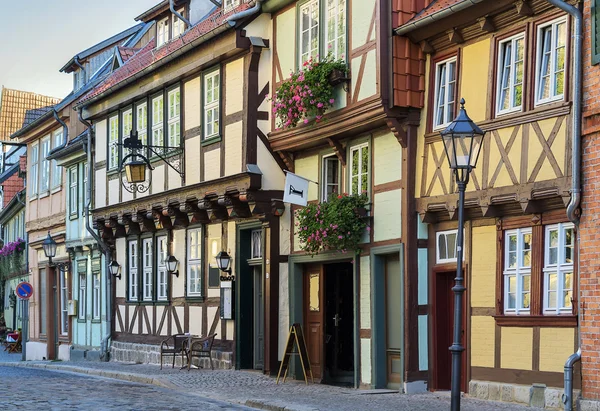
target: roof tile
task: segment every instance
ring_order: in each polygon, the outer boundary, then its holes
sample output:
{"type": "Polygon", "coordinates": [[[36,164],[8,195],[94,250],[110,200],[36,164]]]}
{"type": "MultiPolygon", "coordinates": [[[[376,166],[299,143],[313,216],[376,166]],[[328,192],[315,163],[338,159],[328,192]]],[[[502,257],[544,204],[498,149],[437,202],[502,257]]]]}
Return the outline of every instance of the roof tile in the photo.
{"type": "Polygon", "coordinates": [[[464,1],[465,0],[433,0],[427,7],[417,14],[411,19],[405,23],[413,23],[420,20],[444,10],[464,1]]]}
{"type": "Polygon", "coordinates": [[[41,95],[34,93],[10,89],[6,88],[2,88],[0,99],[0,141],[8,140],[12,134],[23,127],[25,121],[31,121],[48,111],[53,105],[58,103],[60,99],[41,95]]]}

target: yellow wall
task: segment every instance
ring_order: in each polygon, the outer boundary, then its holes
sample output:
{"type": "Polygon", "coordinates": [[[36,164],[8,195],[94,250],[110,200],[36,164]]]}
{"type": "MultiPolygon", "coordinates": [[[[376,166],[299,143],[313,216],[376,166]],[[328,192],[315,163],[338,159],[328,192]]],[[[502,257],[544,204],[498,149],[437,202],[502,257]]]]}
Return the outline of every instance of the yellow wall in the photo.
{"type": "Polygon", "coordinates": [[[373,163],[374,174],[374,184],[377,185],[400,180],[402,177],[402,148],[395,136],[391,132],[386,132],[385,134],[374,136],[373,143],[373,158],[377,158],[373,163]]]}
{"type": "Polygon", "coordinates": [[[540,363],[539,367],[540,371],[562,372],[564,369],[564,361],[574,352],[575,346],[575,330],[571,328],[540,328],[540,363]]]}
{"type": "Polygon", "coordinates": [[[471,275],[470,298],[472,307],[495,307],[496,260],[496,226],[485,226],[483,227],[473,227],[472,232],[471,270],[471,275]]]}
{"type": "Polygon", "coordinates": [[[290,47],[295,44],[296,9],[293,8],[277,16],[276,35],[277,44],[276,45],[277,54],[283,78],[280,78],[276,70],[277,81],[281,81],[288,77],[291,72],[295,71],[295,53],[296,47],[290,47]]]}
{"type": "Polygon", "coordinates": [[[226,115],[232,114],[242,110],[243,108],[243,99],[244,75],[243,70],[244,68],[243,59],[238,59],[225,65],[225,79],[226,83],[225,94],[226,105],[225,110],[226,115]]]}
{"type": "Polygon", "coordinates": [[[197,77],[185,83],[184,84],[184,92],[185,128],[187,130],[200,126],[201,122],[200,107],[201,98],[200,87],[200,77],[197,77]]]}
{"type": "MultiPolygon", "coordinates": [[[[317,154],[295,160],[295,174],[316,182],[319,180],[319,156],[317,154]]],[[[308,201],[318,200],[318,186],[313,183],[309,183],[308,201]]]]}
{"type": "Polygon", "coordinates": [[[470,118],[476,122],[480,122],[486,119],[486,108],[488,105],[487,92],[489,81],[488,77],[489,67],[489,56],[491,48],[491,39],[485,39],[464,47],[461,51],[460,69],[461,85],[459,99],[464,98],[466,102],[466,107],[470,118]]]}
{"type": "Polygon", "coordinates": [[[471,343],[470,348],[471,366],[482,367],[494,367],[495,341],[495,321],[493,317],[485,316],[477,316],[471,318],[471,343]]]}
{"type": "Polygon", "coordinates": [[[522,328],[504,327],[502,330],[501,355],[501,368],[531,370],[532,366],[533,328],[522,328]]]}

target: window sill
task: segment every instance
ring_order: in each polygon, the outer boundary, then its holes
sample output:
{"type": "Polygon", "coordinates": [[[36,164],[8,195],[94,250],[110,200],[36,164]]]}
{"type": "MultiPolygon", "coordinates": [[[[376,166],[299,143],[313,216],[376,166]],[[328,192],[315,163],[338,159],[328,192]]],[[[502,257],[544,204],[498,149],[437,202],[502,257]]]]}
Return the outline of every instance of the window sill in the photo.
{"type": "Polygon", "coordinates": [[[577,316],[570,314],[568,315],[559,315],[561,316],[553,315],[552,316],[546,315],[523,315],[519,316],[515,315],[498,315],[494,316],[497,325],[507,327],[531,327],[535,326],[546,327],[577,327],[577,316]]]}
{"type": "Polygon", "coordinates": [[[113,168],[111,169],[107,169],[107,173],[106,176],[108,177],[112,176],[117,175],[119,171],[118,168],[113,168]]]}
{"type": "Polygon", "coordinates": [[[29,198],[29,202],[36,200],[37,200],[38,197],[36,193],[35,195],[31,195],[29,198]]]}
{"type": "Polygon", "coordinates": [[[78,218],[78,213],[71,213],[69,216],[69,218],[71,221],[79,219],[78,218]]]}
{"type": "Polygon", "coordinates": [[[48,197],[50,195],[49,191],[45,191],[44,193],[38,194],[38,197],[36,198],[40,199],[48,197]]]}
{"type": "Polygon", "coordinates": [[[51,189],[51,194],[53,194],[57,192],[61,191],[62,187],[60,184],[59,186],[57,186],[51,189]]]}
{"type": "Polygon", "coordinates": [[[92,319],[91,322],[93,324],[101,324],[101,320],[99,319],[92,319]]]}
{"type": "Polygon", "coordinates": [[[193,302],[203,302],[205,301],[205,297],[203,296],[188,296],[190,295],[186,296],[186,301],[193,302]]]}
{"type": "Polygon", "coordinates": [[[86,323],[86,319],[84,319],[78,318],[77,321],[79,323],[84,323],[84,324],[86,323]]]}
{"type": "Polygon", "coordinates": [[[201,146],[207,146],[221,141],[221,136],[219,135],[208,138],[202,140],[201,146]]]}

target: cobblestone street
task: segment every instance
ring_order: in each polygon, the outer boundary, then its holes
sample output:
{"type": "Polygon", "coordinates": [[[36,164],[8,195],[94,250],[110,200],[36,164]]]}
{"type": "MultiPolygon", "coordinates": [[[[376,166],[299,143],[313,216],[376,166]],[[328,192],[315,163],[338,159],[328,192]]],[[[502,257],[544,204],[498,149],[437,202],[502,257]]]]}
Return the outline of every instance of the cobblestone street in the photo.
{"type": "MultiPolygon", "coordinates": [[[[302,382],[290,381],[277,385],[274,379],[255,372],[194,369],[190,371],[140,364],[89,362],[20,362],[20,355],[0,353],[0,377],[7,385],[2,398],[9,405],[16,405],[24,409],[108,409],[147,410],[184,410],[249,409],[245,405],[258,409],[300,411],[393,410],[422,411],[449,410],[449,393],[429,393],[414,395],[404,395],[382,390],[364,391],[316,384],[307,386],[302,382]],[[83,376],[74,373],[89,374],[83,376]]],[[[462,409],[473,411],[511,410],[525,410],[530,408],[513,404],[477,400],[466,397],[462,402],[462,409]]]]}

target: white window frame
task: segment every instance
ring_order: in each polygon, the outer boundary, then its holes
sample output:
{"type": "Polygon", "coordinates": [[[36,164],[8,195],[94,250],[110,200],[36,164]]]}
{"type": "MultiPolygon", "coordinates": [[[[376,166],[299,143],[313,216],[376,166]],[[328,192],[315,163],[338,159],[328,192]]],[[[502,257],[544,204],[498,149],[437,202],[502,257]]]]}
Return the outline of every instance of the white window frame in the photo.
{"type": "Polygon", "coordinates": [[[180,88],[178,87],[168,92],[168,108],[167,112],[168,118],[168,125],[167,129],[168,135],[168,146],[173,147],[179,147],[181,143],[181,99],[180,88]]]}
{"type": "Polygon", "coordinates": [[[60,314],[61,322],[61,330],[60,328],[61,335],[68,335],[69,322],[68,311],[68,270],[59,270],[60,286],[61,310],[61,316],[60,314]]]}
{"type": "MultiPolygon", "coordinates": [[[[449,230],[436,232],[436,263],[439,264],[453,263],[457,263],[457,252],[458,228],[453,230],[449,230]],[[440,237],[444,236],[444,241],[446,245],[446,251],[448,257],[450,255],[449,251],[448,242],[448,236],[453,234],[455,235],[454,252],[454,258],[440,258],[440,249],[439,247],[440,237]]],[[[463,255],[463,261],[464,259],[464,253],[463,255]]]]}
{"type": "MultiPolygon", "coordinates": [[[[172,26],[173,30],[172,37],[174,39],[178,37],[184,33],[185,31],[185,25],[184,21],[178,18],[177,15],[173,14],[172,17],[172,26]]],[[[176,11],[183,16],[185,12],[185,8],[182,8],[176,11]]]]}
{"type": "Polygon", "coordinates": [[[197,228],[195,229],[189,229],[187,233],[187,296],[201,297],[203,294],[203,283],[202,257],[203,237],[202,228],[197,228]],[[195,288],[191,286],[195,284],[195,288]]]}
{"type": "Polygon", "coordinates": [[[203,135],[205,140],[211,138],[220,136],[220,105],[221,95],[220,84],[221,86],[220,68],[208,72],[204,75],[203,86],[203,97],[204,105],[203,109],[204,125],[204,130],[203,135]],[[212,98],[208,100],[209,89],[212,93],[212,98]],[[209,80],[212,80],[212,87],[208,87],[209,80]],[[209,114],[212,114],[212,121],[209,121],[209,114]],[[215,100],[215,94],[218,94],[215,100]]]}
{"type": "Polygon", "coordinates": [[[30,186],[30,196],[32,197],[36,196],[38,192],[39,172],[39,151],[40,147],[37,142],[32,144],[31,148],[30,161],[31,161],[29,177],[27,182],[30,186]]]}
{"type": "Polygon", "coordinates": [[[504,301],[504,315],[530,315],[530,307],[523,307],[523,296],[525,292],[523,290],[523,279],[529,275],[529,301],[531,307],[531,287],[532,281],[531,264],[533,257],[533,236],[530,251],[530,266],[523,265],[523,256],[524,252],[523,243],[523,236],[528,234],[532,236],[532,229],[530,227],[504,231],[504,237],[505,241],[504,246],[504,273],[503,271],[504,285],[503,297],[504,301]],[[516,264],[516,268],[509,268],[509,237],[513,235],[517,235],[516,264]],[[515,295],[515,308],[509,307],[509,282],[511,277],[515,277],[516,286],[515,295]]]}
{"type": "Polygon", "coordinates": [[[83,166],[83,191],[84,189],[83,197],[85,202],[87,202],[88,198],[88,171],[89,173],[88,167],[88,163],[84,161],[83,166]]]}
{"type": "Polygon", "coordinates": [[[79,201],[78,192],[78,164],[69,168],[69,215],[77,215],[78,211],[78,199],[79,201]]]}
{"type": "Polygon", "coordinates": [[[299,6],[299,21],[298,25],[299,29],[298,40],[298,58],[299,66],[302,67],[305,62],[312,58],[316,57],[319,53],[320,33],[321,29],[320,24],[320,4],[319,0],[310,0],[299,6]],[[313,23],[309,28],[304,27],[303,14],[306,10],[310,16],[316,14],[316,18],[311,18],[313,23]],[[303,53],[303,49],[304,43],[303,44],[304,33],[308,33],[308,41],[307,52],[303,53]],[[311,48],[311,44],[314,42],[313,31],[316,27],[316,37],[317,39],[316,44],[316,48],[311,48]]]}
{"type": "Polygon", "coordinates": [[[41,167],[40,180],[40,184],[39,191],[41,195],[48,192],[50,188],[50,162],[47,158],[50,151],[51,143],[51,139],[49,135],[41,139],[41,159],[40,163],[41,167]]]}
{"type": "Polygon", "coordinates": [[[156,47],[158,48],[160,47],[169,41],[169,21],[168,17],[157,22],[157,33],[156,37],[157,41],[156,47]]]}
{"type": "Polygon", "coordinates": [[[239,0],[224,0],[223,5],[223,13],[226,13],[230,11],[236,7],[239,6],[239,0]]]}
{"type": "MultiPolygon", "coordinates": [[[[127,109],[121,113],[121,135],[123,140],[130,137],[130,134],[133,128],[133,109],[127,109]]],[[[131,152],[129,149],[124,149],[123,158],[131,152]]]]}
{"type": "Polygon", "coordinates": [[[263,257],[262,243],[262,239],[263,229],[256,229],[251,231],[251,259],[259,259],[263,257]]]}
{"type": "Polygon", "coordinates": [[[78,312],[78,319],[82,320],[86,320],[86,315],[87,293],[87,272],[82,272],[84,273],[78,272],[79,291],[78,312]]]}
{"type": "Polygon", "coordinates": [[[457,81],[458,68],[456,56],[442,61],[435,64],[435,82],[433,121],[433,129],[435,130],[440,129],[445,127],[453,121],[454,114],[456,110],[455,103],[456,105],[457,81]],[[437,120],[439,116],[440,104],[440,80],[442,80],[444,89],[443,101],[440,108],[444,110],[442,114],[443,121],[439,124],[437,120]],[[454,88],[454,98],[450,101],[449,92],[450,88],[448,84],[452,83],[454,88]],[[454,79],[451,80],[449,76],[450,70],[448,70],[451,64],[454,64],[454,79]],[[440,72],[444,66],[445,68],[444,78],[440,79],[440,72]],[[450,105],[453,109],[449,112],[450,105]]]}
{"type": "Polygon", "coordinates": [[[100,276],[100,272],[93,272],[92,275],[93,288],[92,299],[92,320],[99,320],[101,316],[101,300],[100,302],[101,297],[100,276]]]}
{"type": "Polygon", "coordinates": [[[154,284],[153,265],[153,246],[154,246],[152,238],[143,238],[142,241],[142,247],[140,251],[142,258],[142,281],[143,301],[153,301],[153,288],[154,284]]]}
{"type": "Polygon", "coordinates": [[[348,181],[349,188],[348,192],[352,195],[357,194],[361,194],[364,190],[369,194],[370,184],[370,176],[371,172],[370,167],[370,163],[371,155],[369,143],[365,141],[365,143],[355,145],[350,147],[349,154],[350,152],[349,171],[349,183],[348,181]],[[359,150],[358,162],[359,160],[358,169],[358,174],[353,174],[353,152],[359,150]],[[362,150],[366,148],[368,151],[368,158],[367,171],[362,173],[363,160],[362,159],[362,150]],[[354,193],[352,181],[354,177],[358,177],[358,192],[354,193]],[[367,187],[362,187],[362,176],[366,174],[367,176],[367,187]]]}
{"type": "Polygon", "coordinates": [[[564,99],[564,90],[566,81],[567,51],[566,35],[567,31],[567,21],[565,17],[562,17],[539,26],[537,30],[536,76],[535,79],[535,104],[539,105],[559,100],[564,99]],[[549,76],[550,86],[550,93],[548,98],[541,98],[542,86],[542,80],[541,73],[544,54],[546,54],[542,48],[544,41],[544,30],[550,27],[551,33],[549,57],[550,72],[549,76]],[[557,49],[564,48],[565,57],[564,60],[565,62],[562,70],[557,71],[557,49]],[[563,74],[563,93],[557,94],[557,73],[561,71],[563,74]],[[564,23],[564,29],[565,37],[562,46],[558,44],[558,26],[564,23]]]}
{"type": "MultiPolygon", "coordinates": [[[[51,188],[53,189],[60,188],[62,181],[62,167],[58,166],[57,160],[52,160],[51,163],[52,175],[52,179],[51,188]]],[[[62,129],[54,132],[53,135],[53,148],[55,149],[63,145],[63,133],[62,129]]]]}
{"type": "Polygon", "coordinates": [[[503,40],[499,42],[498,49],[497,75],[496,110],[497,116],[522,110],[524,95],[524,68],[526,52],[525,35],[523,32],[503,40]],[[503,82],[507,80],[507,93],[509,93],[509,101],[508,108],[502,109],[502,100],[503,82]],[[523,64],[523,76],[520,83],[517,83],[517,64],[523,64]],[[523,60],[518,60],[517,50],[516,46],[519,41],[522,41],[523,55],[523,60]],[[516,87],[521,85],[521,104],[515,105],[516,91],[516,87]],[[505,52],[508,46],[510,46],[510,54],[507,66],[507,56],[505,52]],[[504,78],[507,73],[508,79],[504,78]]]}
{"type": "Polygon", "coordinates": [[[166,235],[156,236],[156,242],[157,246],[156,253],[157,279],[157,300],[162,301],[166,301],[168,298],[168,273],[166,265],[166,260],[168,257],[168,240],[166,235]]]}
{"type": "Polygon", "coordinates": [[[165,139],[164,138],[164,97],[162,94],[152,98],[152,136],[151,145],[156,146],[164,146],[165,139]],[[156,137],[160,135],[160,139],[156,137]],[[159,108],[157,111],[157,105],[159,108]]]}
{"type": "Polygon", "coordinates": [[[330,154],[322,157],[321,184],[321,202],[328,202],[328,187],[337,187],[336,191],[339,195],[340,191],[340,176],[341,164],[336,154],[330,154]],[[328,183],[329,172],[328,174],[328,163],[332,160],[337,163],[336,183],[328,183]]]}
{"type": "Polygon", "coordinates": [[[148,104],[145,102],[136,105],[136,128],[138,135],[138,137],[144,146],[148,144],[148,104]]]}
{"type": "Polygon", "coordinates": [[[128,278],[129,280],[128,287],[129,301],[137,301],[139,292],[138,291],[138,258],[139,254],[138,245],[138,240],[128,240],[128,250],[127,254],[128,260],[128,278]]]}
{"type": "Polygon", "coordinates": [[[325,33],[326,39],[325,38],[326,52],[327,54],[331,53],[335,59],[342,59],[346,57],[347,43],[347,4],[346,0],[333,0],[334,8],[334,13],[331,13],[326,1],[325,7],[326,21],[325,33]],[[342,33],[336,32],[333,38],[330,38],[330,25],[332,24],[336,31],[340,25],[340,19],[343,19],[341,26],[342,33]]]}
{"type": "Polygon", "coordinates": [[[108,170],[113,170],[118,168],[119,164],[119,145],[118,147],[119,139],[119,114],[114,115],[109,117],[108,122],[108,160],[107,164],[108,170]]]}
{"type": "Polygon", "coordinates": [[[543,308],[544,314],[558,315],[571,314],[573,309],[572,300],[569,306],[565,305],[562,296],[565,291],[570,291],[572,297],[575,278],[573,261],[574,257],[575,230],[573,223],[563,223],[559,224],[549,225],[545,227],[544,262],[544,287],[543,308]],[[550,262],[550,231],[558,231],[558,240],[556,262],[550,262]],[[554,308],[549,307],[550,275],[556,275],[556,289],[551,291],[555,292],[554,308]],[[571,241],[569,248],[571,248],[571,262],[566,262],[566,255],[565,251],[567,247],[565,239],[567,230],[572,230],[571,241]],[[571,274],[571,289],[564,289],[565,274],[571,274]]]}

